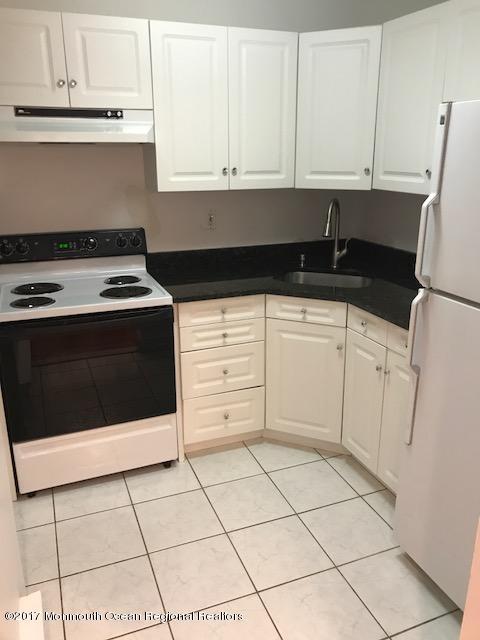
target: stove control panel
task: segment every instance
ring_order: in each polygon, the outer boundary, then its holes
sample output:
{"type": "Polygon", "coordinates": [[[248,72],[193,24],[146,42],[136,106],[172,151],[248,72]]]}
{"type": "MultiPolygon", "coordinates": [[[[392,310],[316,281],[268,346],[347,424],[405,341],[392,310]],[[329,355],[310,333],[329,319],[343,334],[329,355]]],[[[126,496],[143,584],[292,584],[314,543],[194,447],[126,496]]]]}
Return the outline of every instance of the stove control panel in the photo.
{"type": "Polygon", "coordinates": [[[1,236],[0,237],[0,264],[5,263],[43,261],[63,259],[147,254],[145,231],[141,227],[132,229],[100,230],[1,236]]]}

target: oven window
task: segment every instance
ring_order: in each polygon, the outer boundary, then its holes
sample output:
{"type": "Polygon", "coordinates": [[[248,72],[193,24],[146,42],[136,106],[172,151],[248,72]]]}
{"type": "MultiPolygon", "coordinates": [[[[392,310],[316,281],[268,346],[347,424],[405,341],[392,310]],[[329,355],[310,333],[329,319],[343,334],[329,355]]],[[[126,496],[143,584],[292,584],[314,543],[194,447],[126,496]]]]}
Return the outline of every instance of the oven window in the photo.
{"type": "Polygon", "coordinates": [[[176,412],[172,312],[169,308],[156,311],[126,313],[112,317],[108,314],[71,319],[30,323],[9,327],[1,342],[1,361],[2,387],[10,439],[15,442],[91,429],[176,412]]]}

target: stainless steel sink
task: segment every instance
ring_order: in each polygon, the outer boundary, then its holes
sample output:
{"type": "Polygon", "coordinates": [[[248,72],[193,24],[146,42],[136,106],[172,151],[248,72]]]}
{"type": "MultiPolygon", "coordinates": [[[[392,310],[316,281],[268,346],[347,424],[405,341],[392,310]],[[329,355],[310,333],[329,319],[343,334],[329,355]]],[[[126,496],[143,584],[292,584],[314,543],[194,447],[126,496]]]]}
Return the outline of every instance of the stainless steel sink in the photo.
{"type": "Polygon", "coordinates": [[[301,271],[287,272],[277,278],[290,283],[318,286],[349,288],[362,288],[371,285],[373,281],[372,278],[360,275],[335,273],[301,271]]]}

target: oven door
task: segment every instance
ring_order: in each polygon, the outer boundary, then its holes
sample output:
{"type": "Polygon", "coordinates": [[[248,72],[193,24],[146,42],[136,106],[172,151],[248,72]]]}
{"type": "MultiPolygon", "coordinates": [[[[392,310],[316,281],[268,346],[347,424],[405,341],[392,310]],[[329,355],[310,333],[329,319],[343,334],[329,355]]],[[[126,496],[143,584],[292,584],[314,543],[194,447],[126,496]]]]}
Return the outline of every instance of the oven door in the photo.
{"type": "Polygon", "coordinates": [[[28,321],[0,325],[0,363],[2,391],[10,440],[14,443],[97,428],[176,412],[173,325],[173,307],[162,307],[154,309],[114,312],[28,321]]]}

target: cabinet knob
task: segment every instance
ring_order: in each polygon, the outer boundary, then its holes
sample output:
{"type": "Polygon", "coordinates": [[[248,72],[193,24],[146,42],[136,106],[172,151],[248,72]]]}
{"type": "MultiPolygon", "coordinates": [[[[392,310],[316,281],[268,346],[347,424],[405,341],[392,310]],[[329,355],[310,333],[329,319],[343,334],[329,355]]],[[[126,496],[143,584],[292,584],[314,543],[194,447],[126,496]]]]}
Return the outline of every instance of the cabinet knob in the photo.
{"type": "Polygon", "coordinates": [[[307,309],[305,308],[301,308],[301,314],[305,316],[307,313],[307,309]]]}
{"type": "Polygon", "coordinates": [[[367,322],[366,320],[362,320],[361,322],[361,326],[364,328],[366,328],[368,323],[367,322]]]}
{"type": "Polygon", "coordinates": [[[390,375],[390,371],[389,369],[385,369],[384,374],[386,376],[390,375]]]}
{"type": "Polygon", "coordinates": [[[230,416],[229,412],[225,412],[224,415],[224,420],[227,420],[225,421],[229,420],[230,416]]]}
{"type": "Polygon", "coordinates": [[[338,351],[342,351],[343,350],[343,346],[345,345],[342,344],[337,344],[337,347],[336,347],[338,351]]]}
{"type": "Polygon", "coordinates": [[[234,167],[232,169],[232,175],[235,176],[237,175],[237,169],[238,168],[234,167]]]}
{"type": "Polygon", "coordinates": [[[405,342],[404,344],[404,348],[407,349],[408,349],[408,342],[405,342]]]}
{"type": "Polygon", "coordinates": [[[225,166],[222,170],[222,174],[223,176],[227,176],[228,174],[228,168],[226,167],[225,166]]]}
{"type": "Polygon", "coordinates": [[[225,315],[227,311],[227,308],[226,307],[222,307],[221,310],[222,315],[225,315]]]}
{"type": "Polygon", "coordinates": [[[222,336],[225,340],[228,336],[228,333],[227,332],[223,332],[225,333],[222,333],[222,336]]]}
{"type": "Polygon", "coordinates": [[[59,88],[63,88],[65,86],[66,82],[64,79],[58,79],[56,83],[56,86],[59,88]]]}
{"type": "Polygon", "coordinates": [[[378,364],[376,366],[376,370],[377,372],[381,372],[383,368],[382,365],[378,364]]]}
{"type": "Polygon", "coordinates": [[[69,87],[71,88],[75,88],[77,85],[77,81],[73,79],[72,78],[69,82],[69,87]]]}
{"type": "Polygon", "coordinates": [[[370,168],[366,167],[364,170],[364,174],[367,176],[369,176],[371,172],[370,168]]]}
{"type": "Polygon", "coordinates": [[[432,173],[430,169],[427,169],[425,172],[427,178],[430,179],[431,179],[432,173]]]}
{"type": "Polygon", "coordinates": [[[228,369],[224,369],[223,372],[224,375],[228,375],[229,371],[228,369]]]}

